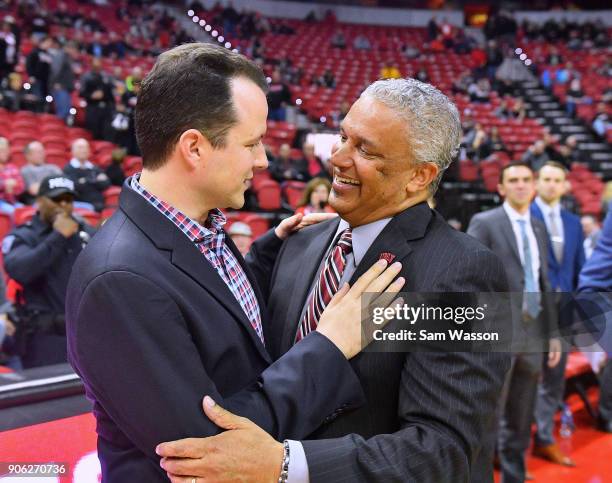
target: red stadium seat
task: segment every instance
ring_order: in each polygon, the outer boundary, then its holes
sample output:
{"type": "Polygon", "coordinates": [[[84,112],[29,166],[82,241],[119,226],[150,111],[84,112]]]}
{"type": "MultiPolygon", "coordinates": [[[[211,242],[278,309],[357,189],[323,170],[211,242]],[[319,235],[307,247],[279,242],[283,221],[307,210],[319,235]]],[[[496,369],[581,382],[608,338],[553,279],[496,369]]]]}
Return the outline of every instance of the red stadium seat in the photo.
{"type": "Polygon", "coordinates": [[[12,227],[12,221],[11,216],[5,213],[0,213],[0,240],[4,239],[5,236],[11,231],[12,227]]]}
{"type": "Polygon", "coordinates": [[[112,186],[104,191],[105,207],[115,207],[119,205],[119,198],[121,191],[121,187],[116,186],[112,186]]]}
{"type": "Polygon", "coordinates": [[[253,233],[253,240],[259,237],[269,230],[269,223],[267,219],[259,215],[255,214],[252,214],[244,218],[244,222],[250,226],[253,233]]]}
{"type": "Polygon", "coordinates": [[[94,227],[97,227],[101,219],[101,214],[94,211],[80,208],[75,208],[73,212],[85,219],[88,224],[94,227]]]}
{"type": "Polygon", "coordinates": [[[36,208],[32,206],[24,206],[22,207],[18,207],[16,208],[13,216],[15,225],[18,226],[23,224],[27,222],[32,219],[32,218],[36,212],[36,208]]]}
{"type": "Polygon", "coordinates": [[[299,181],[290,181],[283,184],[283,191],[288,204],[290,205],[292,209],[296,209],[299,202],[303,194],[306,185],[307,184],[299,181]]]}
{"type": "Polygon", "coordinates": [[[260,183],[256,191],[259,207],[264,210],[279,210],[281,207],[281,187],[275,180],[267,180],[260,183]]]}

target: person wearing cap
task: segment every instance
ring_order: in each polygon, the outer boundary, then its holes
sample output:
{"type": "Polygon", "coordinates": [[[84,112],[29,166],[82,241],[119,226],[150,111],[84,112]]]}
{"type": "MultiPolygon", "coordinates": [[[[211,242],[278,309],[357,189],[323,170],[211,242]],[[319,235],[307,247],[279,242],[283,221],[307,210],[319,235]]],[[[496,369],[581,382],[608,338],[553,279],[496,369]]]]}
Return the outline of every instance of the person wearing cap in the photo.
{"type": "Polygon", "coordinates": [[[253,241],[252,235],[252,231],[249,225],[245,223],[241,222],[234,222],[228,230],[228,234],[242,255],[244,256],[248,253],[250,248],[253,241]]]}
{"type": "Polygon", "coordinates": [[[16,228],[3,240],[2,249],[6,274],[22,286],[17,303],[18,325],[18,340],[24,368],[64,362],[67,360],[64,321],[66,287],[75,260],[94,233],[94,229],[73,213],[73,204],[76,192],[74,182],[67,177],[55,175],[47,177],[41,181],[37,199],[38,211],[30,222],[16,228]]]}

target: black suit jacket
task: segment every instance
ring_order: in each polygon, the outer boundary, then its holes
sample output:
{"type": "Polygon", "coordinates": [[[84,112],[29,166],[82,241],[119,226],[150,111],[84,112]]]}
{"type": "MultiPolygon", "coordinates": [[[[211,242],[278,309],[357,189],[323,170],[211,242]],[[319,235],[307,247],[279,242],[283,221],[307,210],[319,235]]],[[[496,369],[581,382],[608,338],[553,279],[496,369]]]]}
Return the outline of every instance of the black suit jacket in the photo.
{"type": "MultiPolygon", "coordinates": [[[[66,312],[69,360],[83,380],[97,420],[98,448],[105,482],[147,481],[168,481],[155,452],[157,443],[188,437],[210,436],[221,431],[202,414],[201,399],[207,394],[230,410],[250,418],[277,438],[301,438],[315,430],[327,416],[343,406],[350,407],[363,403],[362,390],[349,364],[339,350],[325,337],[316,333],[274,364],[236,299],[210,264],[186,236],[142,197],[128,187],[128,179],[121,195],[120,208],[91,241],[75,264],[68,289],[66,312]],[[317,384],[303,384],[304,380],[316,380],[317,384]]],[[[227,243],[249,276],[259,300],[264,325],[266,321],[265,305],[252,275],[228,236],[227,243]]]]}
{"type": "MultiPolygon", "coordinates": [[[[485,432],[491,430],[497,401],[505,374],[509,366],[509,355],[497,353],[362,353],[350,361],[363,386],[368,403],[356,410],[341,409],[334,414],[303,443],[312,482],[369,481],[464,482],[476,473],[492,480],[492,464],[477,468],[472,464],[486,450],[492,458],[492,448],[481,448],[485,432]]],[[[501,263],[493,253],[475,240],[453,229],[424,202],[395,216],[370,247],[352,278],[352,283],[377,260],[381,252],[392,252],[403,265],[401,275],[406,278],[404,292],[501,292],[507,290],[506,277],[501,263]]],[[[275,357],[289,350],[296,332],[298,320],[321,260],[333,239],[339,220],[332,220],[303,230],[285,241],[279,254],[271,279],[262,281],[269,289],[271,320],[266,336],[275,357]]]]}

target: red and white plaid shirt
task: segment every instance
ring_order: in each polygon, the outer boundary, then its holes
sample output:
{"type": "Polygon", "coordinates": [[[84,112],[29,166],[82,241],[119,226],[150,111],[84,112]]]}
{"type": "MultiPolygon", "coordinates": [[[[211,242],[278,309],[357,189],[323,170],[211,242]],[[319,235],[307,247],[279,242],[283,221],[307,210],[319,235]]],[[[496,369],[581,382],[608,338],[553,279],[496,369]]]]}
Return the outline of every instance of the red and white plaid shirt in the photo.
{"type": "Polygon", "coordinates": [[[138,180],[140,175],[136,174],[131,180],[130,187],[142,196],[167,218],[175,224],[195,245],[217,272],[239,303],[254,329],[263,343],[264,339],[259,305],[254,291],[245,273],[234,255],[225,243],[225,234],[223,227],[227,221],[221,210],[215,209],[210,211],[204,227],[184,214],[145,190],[138,180]]]}

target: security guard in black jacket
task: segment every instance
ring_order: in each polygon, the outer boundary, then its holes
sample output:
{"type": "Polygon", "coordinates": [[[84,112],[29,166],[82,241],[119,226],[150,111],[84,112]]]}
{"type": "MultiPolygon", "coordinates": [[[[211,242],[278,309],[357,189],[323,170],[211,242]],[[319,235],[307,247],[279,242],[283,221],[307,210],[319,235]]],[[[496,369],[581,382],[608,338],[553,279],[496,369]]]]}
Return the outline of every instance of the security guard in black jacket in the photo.
{"type": "Polygon", "coordinates": [[[75,193],[74,182],[67,177],[56,175],[45,178],[41,183],[37,199],[38,211],[31,221],[17,228],[5,238],[2,247],[5,269],[8,275],[23,287],[17,302],[17,341],[24,368],[67,362],[64,319],[66,290],[72,267],[77,257],[94,233],[94,229],[72,212],[75,193]]]}

